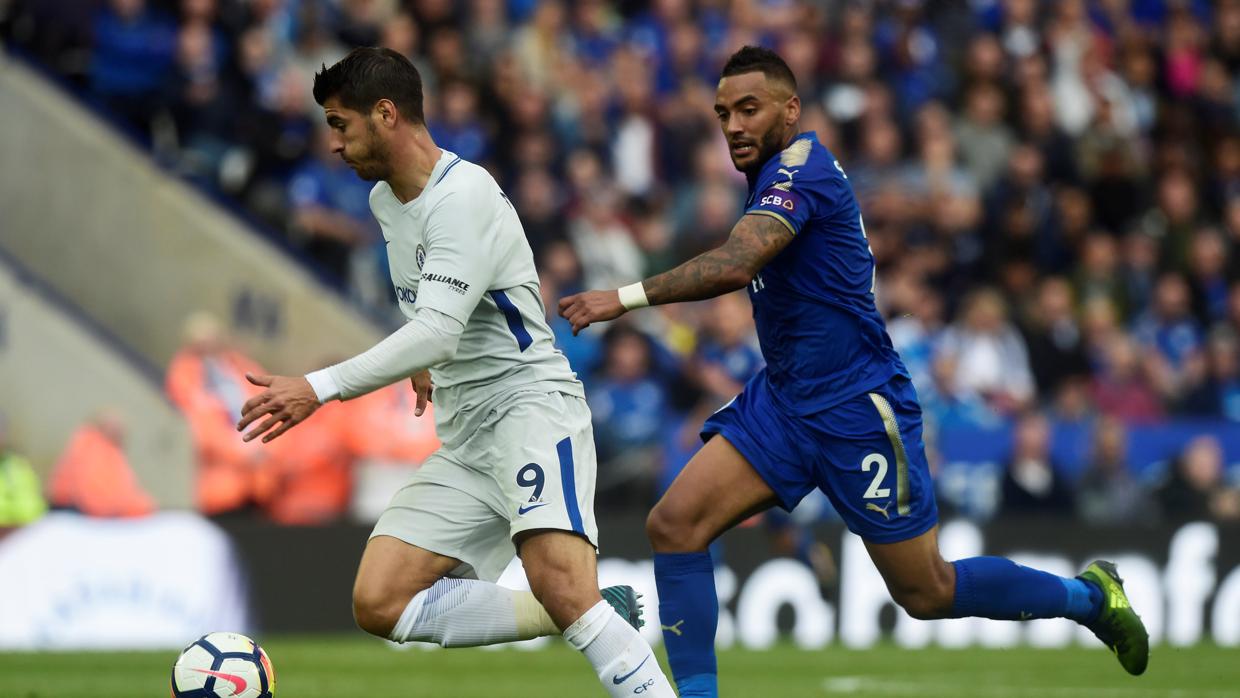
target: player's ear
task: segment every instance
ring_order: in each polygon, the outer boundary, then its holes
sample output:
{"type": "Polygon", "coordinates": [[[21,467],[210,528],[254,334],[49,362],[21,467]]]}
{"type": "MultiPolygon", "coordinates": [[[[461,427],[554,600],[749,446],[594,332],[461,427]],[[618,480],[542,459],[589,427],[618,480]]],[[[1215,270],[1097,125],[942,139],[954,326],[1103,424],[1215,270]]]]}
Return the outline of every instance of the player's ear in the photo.
{"type": "Polygon", "coordinates": [[[376,104],[374,108],[374,114],[378,121],[384,125],[390,127],[395,126],[397,113],[394,103],[387,99],[380,99],[376,104]]]}
{"type": "Polygon", "coordinates": [[[790,126],[796,123],[799,119],[801,108],[801,103],[798,95],[794,93],[787,102],[785,108],[785,115],[786,125],[790,126]]]}

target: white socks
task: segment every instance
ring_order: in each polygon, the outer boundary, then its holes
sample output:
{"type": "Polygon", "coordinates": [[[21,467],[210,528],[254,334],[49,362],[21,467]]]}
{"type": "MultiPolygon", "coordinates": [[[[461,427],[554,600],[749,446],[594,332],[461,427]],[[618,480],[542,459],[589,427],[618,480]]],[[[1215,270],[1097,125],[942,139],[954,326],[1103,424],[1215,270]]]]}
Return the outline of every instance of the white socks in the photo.
{"type": "Polygon", "coordinates": [[[638,696],[642,698],[675,698],[675,694],[649,645],[636,630],[625,622],[606,601],[600,601],[564,631],[563,636],[570,645],[583,653],[595,670],[607,692],[615,698],[638,696]]]}
{"type": "Polygon", "coordinates": [[[532,593],[507,589],[489,582],[444,578],[414,596],[407,606],[390,635],[390,639],[397,642],[419,641],[436,643],[444,647],[466,647],[501,643],[559,634],[559,630],[532,593]]]}
{"type": "MultiPolygon", "coordinates": [[[[422,641],[435,643],[445,647],[466,647],[501,643],[559,634],[559,630],[532,593],[510,590],[488,582],[444,578],[414,596],[405,609],[389,637],[396,642],[422,641]]],[[[612,697],[675,698],[675,694],[647,642],[604,601],[600,601],[562,633],[566,641],[585,656],[612,697]]]]}

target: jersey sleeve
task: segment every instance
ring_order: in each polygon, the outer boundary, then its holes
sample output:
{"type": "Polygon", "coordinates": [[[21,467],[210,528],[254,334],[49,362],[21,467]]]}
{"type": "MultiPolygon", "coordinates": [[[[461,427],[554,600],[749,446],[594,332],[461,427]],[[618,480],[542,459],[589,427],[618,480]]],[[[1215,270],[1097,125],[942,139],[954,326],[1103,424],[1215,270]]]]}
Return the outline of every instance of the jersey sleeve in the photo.
{"type": "Polygon", "coordinates": [[[436,202],[429,215],[425,232],[426,254],[419,282],[415,308],[430,308],[456,319],[465,324],[494,279],[496,266],[491,242],[487,237],[494,211],[484,203],[489,197],[482,196],[476,184],[449,191],[436,202]]]}
{"type": "Polygon", "coordinates": [[[778,167],[773,173],[765,175],[750,205],[745,209],[745,214],[764,215],[775,218],[784,224],[794,235],[798,233],[813,214],[815,199],[807,190],[812,180],[802,172],[805,166],[800,167],[778,167]]]}

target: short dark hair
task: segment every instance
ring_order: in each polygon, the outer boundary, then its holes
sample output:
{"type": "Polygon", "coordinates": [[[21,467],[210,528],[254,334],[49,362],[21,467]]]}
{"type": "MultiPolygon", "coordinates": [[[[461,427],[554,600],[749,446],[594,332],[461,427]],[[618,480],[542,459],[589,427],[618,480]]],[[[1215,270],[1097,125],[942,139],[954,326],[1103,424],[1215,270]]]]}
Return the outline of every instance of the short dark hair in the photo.
{"type": "Polygon", "coordinates": [[[349,52],[345,57],[330,67],[324,66],[314,77],[313,95],[319,106],[335,96],[345,108],[367,114],[380,99],[389,99],[403,116],[418,124],[424,123],[422,80],[415,66],[403,55],[390,49],[375,47],[358,47],[349,52]]]}
{"type": "Polygon", "coordinates": [[[791,70],[782,58],[772,50],[758,46],[746,45],[730,56],[721,73],[721,77],[727,77],[750,72],[761,72],[769,79],[785,82],[791,87],[794,94],[797,89],[796,79],[791,70]]]}

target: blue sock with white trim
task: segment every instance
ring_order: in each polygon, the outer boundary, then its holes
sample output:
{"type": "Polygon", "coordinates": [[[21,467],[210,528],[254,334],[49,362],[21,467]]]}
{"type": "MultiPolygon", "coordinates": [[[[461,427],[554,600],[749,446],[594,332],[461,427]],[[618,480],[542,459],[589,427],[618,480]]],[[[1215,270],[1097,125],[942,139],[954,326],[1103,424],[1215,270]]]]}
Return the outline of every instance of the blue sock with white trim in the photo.
{"type": "Polygon", "coordinates": [[[655,553],[654,566],[659,597],[659,614],[669,661],[681,698],[718,698],[717,667],[714,645],[718,621],[718,605],[712,560],[708,552],[690,553],[655,553]]]}
{"type": "Polygon", "coordinates": [[[987,556],[959,560],[952,563],[956,572],[955,594],[951,616],[956,618],[973,616],[1004,620],[1021,620],[1064,617],[1083,623],[1093,621],[1101,607],[1102,595],[1099,588],[1080,579],[1060,577],[1047,572],[1019,565],[1006,558],[987,556]]]}

